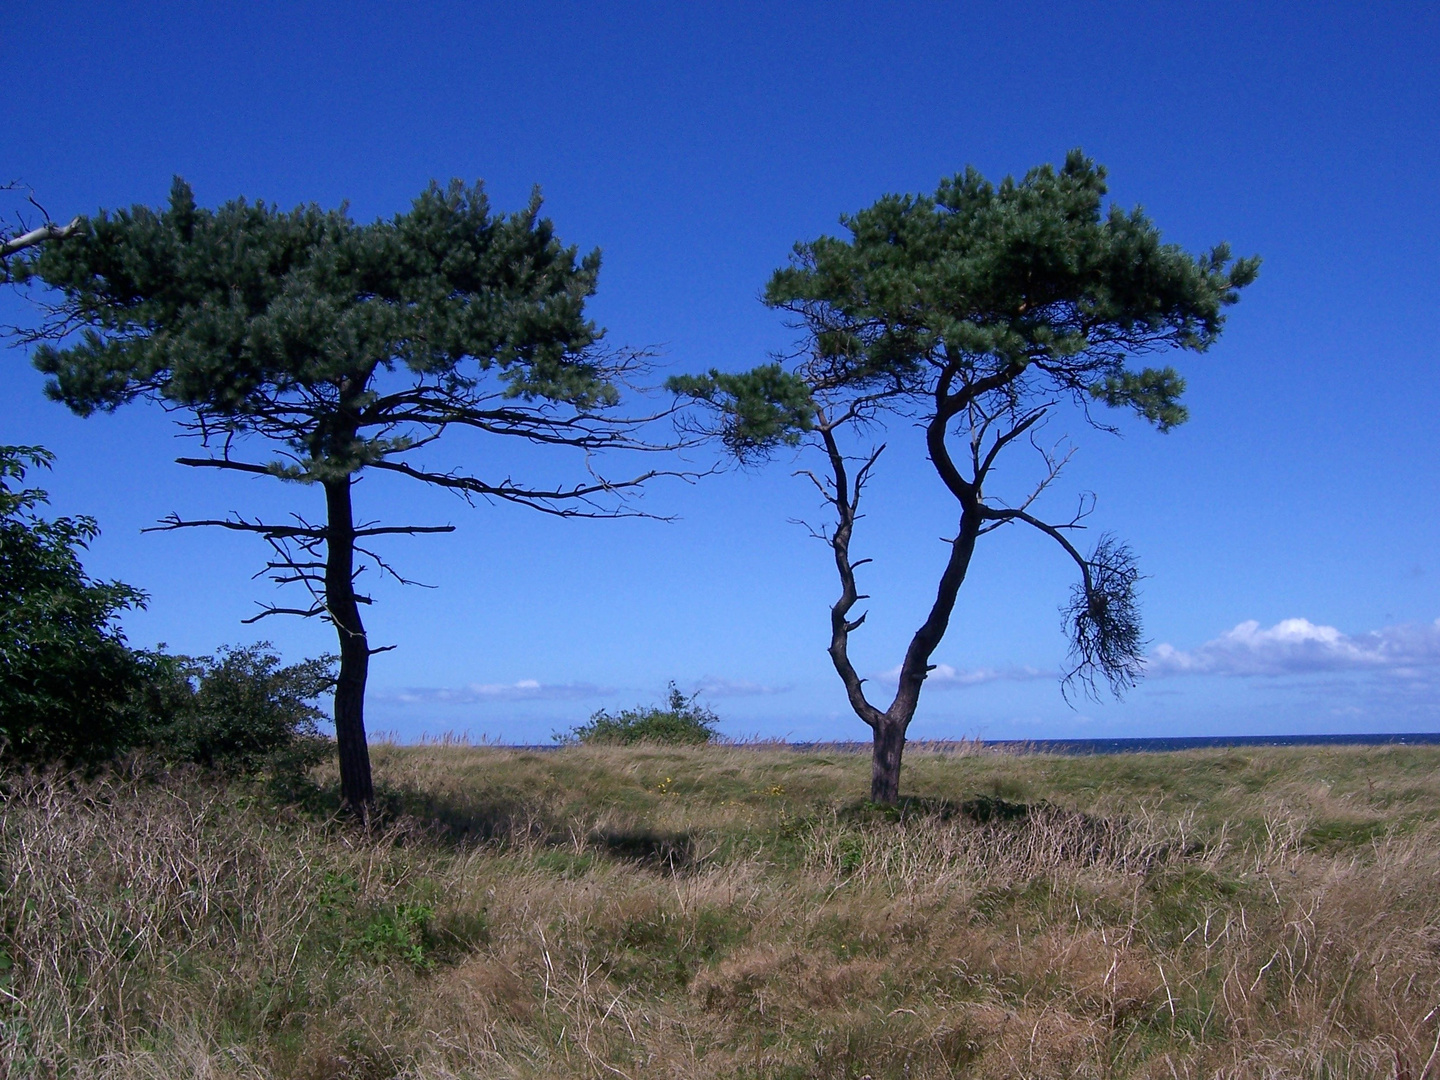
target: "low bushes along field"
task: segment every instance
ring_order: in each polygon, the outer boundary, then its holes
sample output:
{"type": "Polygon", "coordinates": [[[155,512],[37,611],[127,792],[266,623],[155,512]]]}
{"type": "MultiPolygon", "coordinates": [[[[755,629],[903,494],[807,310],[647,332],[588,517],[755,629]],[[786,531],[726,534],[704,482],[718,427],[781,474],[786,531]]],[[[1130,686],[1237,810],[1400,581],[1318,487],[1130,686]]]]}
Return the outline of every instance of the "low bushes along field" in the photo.
{"type": "Polygon", "coordinates": [[[912,802],[898,815],[864,805],[867,755],[746,747],[672,748],[580,745],[548,753],[457,747],[376,747],[376,769],[389,809],[371,833],[326,814],[334,777],[321,773],[308,803],[278,803],[273,787],[194,774],[6,775],[0,805],[0,1076],[14,1077],[837,1077],[1432,1077],[1440,1065],[1440,749],[1256,749],[1071,759],[912,748],[905,767],[912,802]]]}

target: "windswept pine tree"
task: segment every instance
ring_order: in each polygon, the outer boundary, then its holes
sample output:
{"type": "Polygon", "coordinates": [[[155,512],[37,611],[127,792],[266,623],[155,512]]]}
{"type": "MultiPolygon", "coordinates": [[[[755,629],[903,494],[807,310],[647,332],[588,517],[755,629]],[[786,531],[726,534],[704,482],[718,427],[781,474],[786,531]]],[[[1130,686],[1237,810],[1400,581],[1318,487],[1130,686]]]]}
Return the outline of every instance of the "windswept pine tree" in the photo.
{"type": "Polygon", "coordinates": [[[1036,500],[1056,480],[1068,454],[1042,449],[1042,470],[1033,488],[1002,496],[990,482],[1000,456],[1031,445],[1030,436],[1062,406],[1070,406],[1083,424],[1106,428],[1090,411],[1097,406],[1131,410],[1163,433],[1186,420],[1183,378],[1173,367],[1134,366],[1146,354],[1177,349],[1203,353],[1219,338],[1226,309],[1258,274],[1257,258],[1234,259],[1224,244],[1196,256],[1167,243],[1144,212],[1105,206],[1105,171],[1076,150],[1058,171],[1046,165],[994,186],[973,169],[942,182],[934,195],[890,195],[841,222],[849,234],[798,244],[790,265],[775,272],[764,293],[766,305],[792,316],[805,341],[793,364],[749,372],[672,378],[671,389],[713,405],[720,437],[740,459],[764,456],[783,444],[815,443],[823,465],[812,477],[834,517],[819,533],[832,549],[842,593],[831,609],[830,657],[856,714],[873,729],[872,800],[895,803],[906,732],[980,538],[1014,524],[1037,529],[1075,564],[1079,578],[1065,613],[1073,650],[1068,682],[1092,690],[1099,680],[1119,693],[1140,675],[1142,638],[1134,588],[1139,577],[1128,547],[1105,535],[1085,553],[1072,538],[1092,505],[1065,519],[1041,517],[1036,500]],[[905,649],[896,691],[888,704],[873,703],[849,655],[849,637],[865,622],[855,571],[869,560],[851,554],[860,501],[884,445],[855,447],[866,431],[896,416],[923,426],[926,455],[959,513],[933,603],[905,649]]]}
{"type": "Polygon", "coordinates": [[[605,346],[584,305],[596,288],[601,256],[563,245],[541,212],[539,194],[518,214],[493,214],[481,186],[429,186],[405,214],[359,225],[345,211],[303,206],[291,211],[241,199],[212,210],[198,207],[189,186],[177,178],[167,206],[98,213],[75,221],[61,243],[44,243],[22,269],[60,292],[33,356],[51,396],[82,416],[147,399],[173,412],[210,453],[178,460],[189,466],[272,478],[320,493],[324,515],[281,522],[250,521],[238,516],[166,521],[165,528],[212,526],[258,535],[270,544],[273,579],[307,590],[303,604],[261,611],[325,618],[338,632],[340,661],[334,706],[343,798],[362,812],[374,799],[364,725],[364,695],[372,647],[360,611],[370,599],[355,587],[363,561],[389,572],[373,543],[386,535],[447,532],[452,526],[359,522],[351,495],[357,477],[367,469],[393,474],[475,499],[498,500],[565,517],[631,515],[626,496],[661,470],[612,479],[591,470],[600,451],[660,449],[642,437],[650,417],[619,413],[621,390],[641,357],[605,346]],[[434,444],[451,428],[578,455],[582,466],[575,484],[528,483],[497,467],[494,475],[433,464],[434,444]]]}

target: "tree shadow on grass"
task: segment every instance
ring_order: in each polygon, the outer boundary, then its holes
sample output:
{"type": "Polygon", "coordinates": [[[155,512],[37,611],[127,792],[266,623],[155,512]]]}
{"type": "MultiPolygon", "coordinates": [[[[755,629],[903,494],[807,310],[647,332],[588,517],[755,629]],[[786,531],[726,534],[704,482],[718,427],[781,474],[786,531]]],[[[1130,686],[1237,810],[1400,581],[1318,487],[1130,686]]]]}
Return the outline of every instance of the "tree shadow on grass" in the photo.
{"type": "Polygon", "coordinates": [[[687,832],[658,832],[650,830],[605,830],[591,833],[589,838],[592,843],[613,858],[674,874],[693,869],[699,864],[700,860],[694,836],[687,832]]]}
{"type": "Polygon", "coordinates": [[[1113,864],[1147,872],[1177,859],[1191,859],[1205,854],[1205,844],[1197,839],[1178,844],[1170,837],[1148,837],[1128,818],[1094,815],[1043,800],[1028,802],[1012,801],[996,795],[982,794],[962,800],[920,796],[903,799],[895,806],[880,806],[864,800],[841,809],[840,821],[862,828],[927,821],[969,824],[990,834],[994,843],[1002,847],[1017,844],[1045,850],[1050,858],[1084,864],[1113,864]]]}
{"type": "Polygon", "coordinates": [[[860,824],[885,821],[901,822],[919,818],[946,821],[967,820],[976,824],[986,824],[1024,821],[1035,812],[1055,809],[1048,803],[1028,803],[1013,801],[996,796],[982,794],[968,799],[960,800],[928,796],[913,796],[902,798],[896,806],[886,806],[863,800],[844,806],[839,813],[841,820],[860,824]]]}
{"type": "MultiPolygon", "coordinates": [[[[392,829],[398,843],[417,833],[438,844],[461,849],[493,844],[502,849],[550,849],[583,847],[590,853],[671,874],[694,870],[702,861],[696,839],[689,831],[670,831],[645,828],[591,828],[577,834],[575,817],[554,806],[507,791],[468,792],[463,797],[383,784],[376,786],[375,805],[368,824],[373,829],[392,829]]],[[[341,808],[338,785],[332,784],[291,792],[287,802],[317,817],[338,818],[341,808]]]]}
{"type": "MultiPolygon", "coordinates": [[[[375,787],[375,800],[367,823],[371,829],[392,827],[403,824],[419,826],[437,842],[461,847],[514,838],[526,832],[545,832],[552,826],[530,801],[502,793],[480,793],[460,799],[379,782],[375,787]]],[[[320,783],[307,782],[276,793],[277,801],[317,819],[345,819],[338,782],[320,783]]]]}

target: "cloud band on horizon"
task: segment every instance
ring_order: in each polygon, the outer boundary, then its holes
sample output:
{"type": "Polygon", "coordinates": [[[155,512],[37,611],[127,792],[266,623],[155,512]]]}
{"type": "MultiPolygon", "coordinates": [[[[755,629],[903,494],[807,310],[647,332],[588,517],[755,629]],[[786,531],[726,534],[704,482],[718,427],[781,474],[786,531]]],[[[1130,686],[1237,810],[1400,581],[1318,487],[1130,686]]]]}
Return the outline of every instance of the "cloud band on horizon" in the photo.
{"type": "MultiPolygon", "coordinates": [[[[1440,670],[1440,619],[1426,624],[1400,624],[1349,636],[1336,628],[1296,616],[1263,629],[1257,620],[1247,620],[1189,651],[1163,642],[1146,657],[1145,674],[1155,680],[1180,676],[1274,677],[1348,673],[1373,673],[1415,678],[1440,670]]],[[[506,683],[472,683],[459,687],[410,687],[377,691],[376,700],[393,704],[464,705],[524,701],[569,701],[616,696],[622,689],[590,683],[543,683],[532,678],[506,683]]],[[[965,669],[939,663],[930,673],[925,684],[930,691],[958,690],[993,683],[1061,679],[1062,672],[1027,666],[980,667],[965,669]]],[[[782,695],[794,689],[793,685],[772,685],[708,675],[692,683],[693,691],[712,698],[782,695]]],[[[891,682],[898,677],[898,667],[874,676],[891,682]]]]}
{"type": "MultiPolygon", "coordinates": [[[[1228,677],[1267,677],[1354,672],[1390,673],[1400,677],[1417,677],[1440,667],[1440,619],[1427,624],[1400,624],[1350,636],[1336,628],[1297,617],[1282,620],[1266,629],[1256,620],[1247,620],[1192,650],[1180,650],[1165,642],[1155,647],[1145,660],[1145,674],[1152,678],[1197,675],[1228,677]]],[[[1026,681],[1063,678],[1062,673],[1029,666],[979,667],[964,670],[940,663],[926,679],[926,690],[951,690],[1004,681],[1026,681]]],[[[892,683],[898,676],[898,666],[875,676],[892,683]]]]}
{"type": "Polygon", "coordinates": [[[1331,626],[1315,624],[1304,618],[1289,618],[1263,630],[1257,620],[1248,620],[1190,651],[1178,650],[1166,643],[1156,647],[1146,660],[1146,674],[1155,677],[1186,675],[1248,676],[1270,677],[1341,672],[1366,672],[1417,675],[1440,666],[1440,619],[1428,624],[1401,624],[1350,636],[1331,626]]]}
{"type": "Polygon", "coordinates": [[[411,687],[377,691],[375,696],[378,701],[399,704],[477,704],[490,702],[530,700],[573,700],[614,694],[615,688],[586,683],[548,684],[532,679],[524,679],[511,683],[471,683],[461,687],[411,687]]]}

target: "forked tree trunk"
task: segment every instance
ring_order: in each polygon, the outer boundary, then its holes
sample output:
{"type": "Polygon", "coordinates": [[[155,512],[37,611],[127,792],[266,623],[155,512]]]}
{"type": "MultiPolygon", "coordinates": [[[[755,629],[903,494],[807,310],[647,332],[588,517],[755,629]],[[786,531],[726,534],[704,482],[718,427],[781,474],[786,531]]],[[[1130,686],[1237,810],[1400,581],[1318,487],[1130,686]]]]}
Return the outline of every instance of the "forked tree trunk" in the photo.
{"type": "MultiPolygon", "coordinates": [[[[843,592],[831,609],[831,642],[828,651],[854,712],[873,729],[871,802],[892,807],[899,801],[899,781],[906,730],[917,709],[921,688],[931,668],[929,660],[945,633],[960,587],[965,579],[982,523],[978,487],[968,486],[956,475],[951,486],[962,503],[961,521],[928,618],[913,636],[901,666],[896,694],[888,710],[881,710],[867,700],[862,680],[848,656],[848,636],[865,622],[864,614],[853,620],[848,616],[857,602],[864,598],[857,588],[854,570],[868,560],[851,562],[849,547],[861,492],[883,446],[873,451],[852,480],[832,427],[822,417],[819,432],[831,464],[833,483],[821,486],[837,513],[836,529],[829,538],[843,592]]],[[[929,426],[927,438],[933,460],[955,473],[944,444],[945,429],[954,413],[941,410],[929,426]]]]}
{"type": "Polygon", "coordinates": [[[334,716],[340,770],[342,802],[352,811],[366,817],[373,803],[373,785],[364,721],[364,700],[370,652],[354,588],[354,530],[350,477],[324,483],[327,506],[327,549],[325,573],[325,598],[327,613],[337,631],[340,649],[340,668],[334,696],[334,716]]]}
{"type": "Polygon", "coordinates": [[[873,729],[871,802],[882,805],[892,806],[898,803],[901,764],[908,718],[902,722],[885,713],[873,729]]]}

